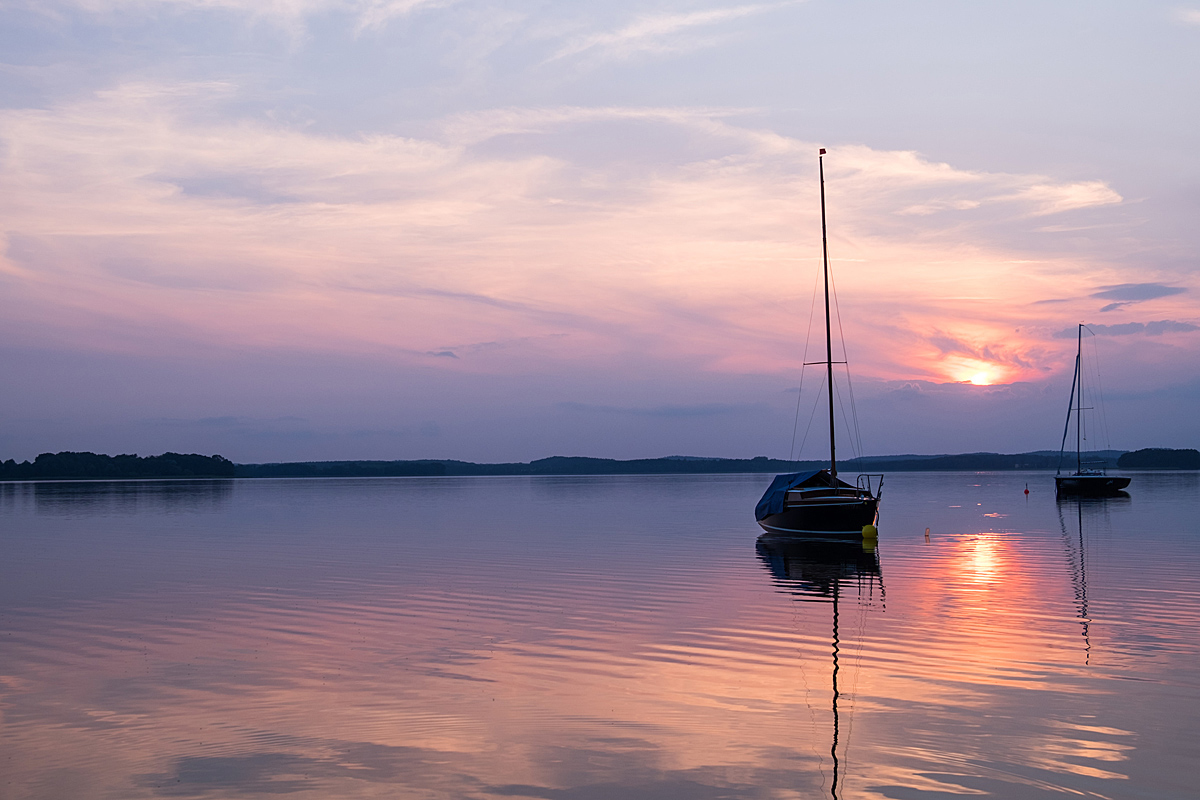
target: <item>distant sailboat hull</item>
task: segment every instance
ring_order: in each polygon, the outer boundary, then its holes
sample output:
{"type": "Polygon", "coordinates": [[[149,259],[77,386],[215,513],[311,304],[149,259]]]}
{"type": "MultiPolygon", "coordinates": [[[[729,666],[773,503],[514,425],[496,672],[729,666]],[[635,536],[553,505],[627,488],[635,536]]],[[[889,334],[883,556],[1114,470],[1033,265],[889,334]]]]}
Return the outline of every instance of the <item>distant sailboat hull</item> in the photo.
{"type": "Polygon", "coordinates": [[[1131,481],[1130,477],[1098,475],[1062,475],[1056,476],[1056,494],[1066,496],[1085,496],[1094,497],[1115,496],[1129,485],[1131,481]]]}

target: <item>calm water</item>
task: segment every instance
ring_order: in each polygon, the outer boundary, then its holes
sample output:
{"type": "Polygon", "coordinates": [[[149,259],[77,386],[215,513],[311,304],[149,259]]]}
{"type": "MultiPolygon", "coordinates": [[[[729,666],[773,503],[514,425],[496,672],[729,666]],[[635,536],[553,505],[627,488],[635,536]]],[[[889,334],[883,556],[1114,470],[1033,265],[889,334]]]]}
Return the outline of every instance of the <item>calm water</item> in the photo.
{"type": "Polygon", "coordinates": [[[768,479],[756,476],[421,479],[0,485],[0,798],[552,798],[728,798],[1195,797],[1200,763],[1200,475],[1179,473],[1139,474],[1128,499],[1056,504],[1050,474],[892,474],[885,485],[877,553],[852,546],[760,544],[751,512],[768,479]]]}

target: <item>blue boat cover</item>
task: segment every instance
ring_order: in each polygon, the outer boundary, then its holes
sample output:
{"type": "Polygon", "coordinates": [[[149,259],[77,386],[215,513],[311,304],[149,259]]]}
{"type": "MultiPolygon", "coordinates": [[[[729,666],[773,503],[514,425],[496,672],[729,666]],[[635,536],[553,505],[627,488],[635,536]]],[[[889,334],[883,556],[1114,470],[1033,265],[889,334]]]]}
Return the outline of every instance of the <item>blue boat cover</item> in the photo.
{"type": "Polygon", "coordinates": [[[777,475],[769,486],[757,505],[755,511],[756,521],[760,521],[771,515],[781,513],[784,508],[786,492],[802,484],[816,475],[820,471],[809,471],[796,473],[777,475]]]}
{"type": "Polygon", "coordinates": [[[797,488],[806,484],[814,485],[852,487],[843,481],[832,477],[826,469],[812,471],[777,475],[769,486],[757,505],[755,511],[756,521],[760,521],[771,515],[781,513],[784,509],[786,493],[789,489],[797,488]],[[818,476],[822,476],[822,480],[812,480],[818,476]]]}

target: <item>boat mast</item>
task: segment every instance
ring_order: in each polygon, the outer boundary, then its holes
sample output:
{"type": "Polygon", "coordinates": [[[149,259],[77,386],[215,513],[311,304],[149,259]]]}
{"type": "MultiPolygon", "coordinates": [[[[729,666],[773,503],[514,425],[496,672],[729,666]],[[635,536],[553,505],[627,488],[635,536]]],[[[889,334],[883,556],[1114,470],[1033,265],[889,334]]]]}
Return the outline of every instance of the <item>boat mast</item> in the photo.
{"type": "Polygon", "coordinates": [[[830,302],[829,293],[829,267],[827,239],[825,196],[823,170],[823,156],[826,150],[822,147],[819,151],[819,162],[823,263],[825,316],[827,355],[827,367],[830,453],[830,471],[833,478],[837,477],[835,434],[833,366],[832,356],[830,302]]]}
{"type": "Polygon", "coordinates": [[[1078,327],[1077,340],[1076,381],[1077,385],[1076,400],[1077,444],[1077,470],[1076,475],[1081,474],[1081,422],[1082,400],[1081,359],[1081,342],[1083,325],[1081,322],[1078,327]]]}

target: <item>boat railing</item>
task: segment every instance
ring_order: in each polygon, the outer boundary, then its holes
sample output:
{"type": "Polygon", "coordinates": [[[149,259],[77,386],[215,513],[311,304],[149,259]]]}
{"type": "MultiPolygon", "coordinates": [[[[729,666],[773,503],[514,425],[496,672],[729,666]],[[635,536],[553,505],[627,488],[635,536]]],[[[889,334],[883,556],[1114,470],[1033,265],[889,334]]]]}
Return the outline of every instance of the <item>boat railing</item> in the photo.
{"type": "Polygon", "coordinates": [[[857,477],[857,488],[872,497],[878,498],[881,492],[884,479],[884,474],[859,474],[857,477]],[[873,479],[878,478],[873,487],[873,479]]]}

